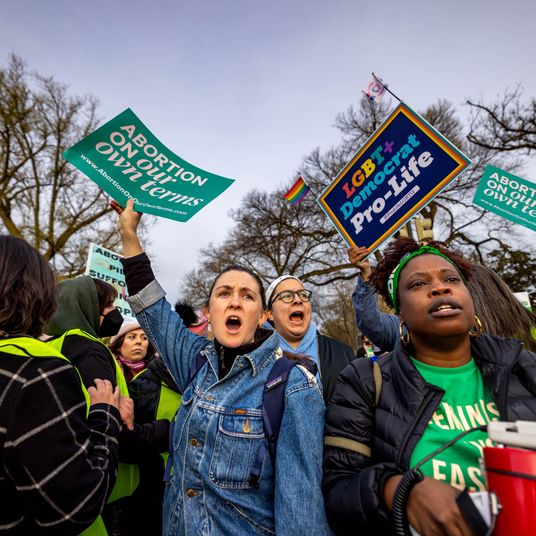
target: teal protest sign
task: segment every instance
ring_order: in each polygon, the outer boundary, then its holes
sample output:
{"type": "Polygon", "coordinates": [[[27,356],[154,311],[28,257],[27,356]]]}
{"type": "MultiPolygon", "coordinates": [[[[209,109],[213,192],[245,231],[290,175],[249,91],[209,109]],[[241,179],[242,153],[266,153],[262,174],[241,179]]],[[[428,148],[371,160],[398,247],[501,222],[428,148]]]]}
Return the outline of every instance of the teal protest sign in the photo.
{"type": "Polygon", "coordinates": [[[536,183],[521,178],[493,166],[488,165],[485,170],[473,199],[473,203],[487,210],[495,213],[513,222],[524,226],[536,232],[536,183]]]}
{"type": "Polygon", "coordinates": [[[128,295],[126,283],[122,267],[121,260],[122,256],[114,252],[95,243],[91,243],[89,249],[88,258],[86,266],[85,274],[111,284],[118,292],[118,296],[114,304],[125,319],[134,320],[135,316],[132,311],[126,299],[128,295]]]}
{"type": "Polygon", "coordinates": [[[129,198],[134,199],[135,210],[183,222],[187,221],[195,214],[229,187],[234,180],[207,172],[187,162],[171,151],[157,139],[131,110],[127,109],[66,151],[64,157],[97,184],[114,199],[124,206],[129,198]]]}

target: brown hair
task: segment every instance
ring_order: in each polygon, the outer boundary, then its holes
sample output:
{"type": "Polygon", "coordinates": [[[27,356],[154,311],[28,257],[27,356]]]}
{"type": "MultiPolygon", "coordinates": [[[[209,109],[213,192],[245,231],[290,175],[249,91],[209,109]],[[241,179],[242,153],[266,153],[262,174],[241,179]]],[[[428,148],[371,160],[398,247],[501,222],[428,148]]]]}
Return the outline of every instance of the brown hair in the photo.
{"type": "Polygon", "coordinates": [[[528,310],[519,302],[503,279],[488,267],[478,264],[474,264],[474,274],[468,286],[473,298],[476,313],[482,322],[486,331],[493,335],[521,340],[529,350],[536,352],[536,341],[533,337],[531,331],[536,324],[536,316],[528,310]]]}
{"type": "Polygon", "coordinates": [[[224,268],[220,272],[216,277],[211,285],[206,304],[207,307],[214,288],[219,278],[225,273],[232,271],[239,271],[247,273],[255,279],[258,285],[262,303],[263,311],[267,308],[265,291],[264,286],[261,279],[257,273],[251,269],[242,265],[235,264],[229,265],[224,268]]]}
{"type": "Polygon", "coordinates": [[[53,271],[41,255],[29,244],[25,241],[10,235],[0,235],[0,330],[12,335],[17,334],[25,334],[36,337],[42,334],[44,326],[56,310],[57,304],[57,289],[53,271]]]}

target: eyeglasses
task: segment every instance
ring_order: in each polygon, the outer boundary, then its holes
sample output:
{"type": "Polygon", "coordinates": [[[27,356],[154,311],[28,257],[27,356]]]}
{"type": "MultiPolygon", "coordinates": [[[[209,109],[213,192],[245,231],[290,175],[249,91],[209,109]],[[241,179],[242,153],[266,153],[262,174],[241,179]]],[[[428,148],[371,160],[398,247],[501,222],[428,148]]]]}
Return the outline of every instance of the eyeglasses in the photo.
{"type": "Polygon", "coordinates": [[[271,302],[272,305],[278,298],[285,303],[290,303],[294,300],[295,294],[304,302],[309,302],[312,295],[312,291],[304,289],[297,290],[299,291],[286,290],[282,291],[275,295],[271,302]]]}

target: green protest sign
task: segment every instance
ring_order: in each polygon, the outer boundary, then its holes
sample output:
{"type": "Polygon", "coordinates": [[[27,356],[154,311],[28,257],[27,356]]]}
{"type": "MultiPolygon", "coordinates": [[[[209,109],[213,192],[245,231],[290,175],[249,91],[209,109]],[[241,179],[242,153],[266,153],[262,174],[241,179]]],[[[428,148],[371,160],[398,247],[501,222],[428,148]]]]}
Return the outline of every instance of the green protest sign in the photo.
{"type": "Polygon", "coordinates": [[[524,226],[536,232],[536,183],[523,179],[498,168],[488,165],[485,170],[473,199],[473,203],[487,210],[495,213],[513,222],[524,226]]]}
{"type": "Polygon", "coordinates": [[[195,214],[229,187],[234,180],[210,173],[192,165],[178,156],[161,143],[129,108],[66,151],[64,157],[97,184],[114,199],[124,206],[129,198],[134,199],[135,210],[183,222],[187,221],[195,214]]]}

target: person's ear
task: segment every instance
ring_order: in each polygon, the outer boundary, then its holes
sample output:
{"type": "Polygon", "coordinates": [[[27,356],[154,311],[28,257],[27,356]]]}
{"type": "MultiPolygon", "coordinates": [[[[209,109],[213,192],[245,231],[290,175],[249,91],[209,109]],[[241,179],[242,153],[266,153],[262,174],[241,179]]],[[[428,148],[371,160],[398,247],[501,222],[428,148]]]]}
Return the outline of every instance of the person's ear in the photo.
{"type": "Polygon", "coordinates": [[[268,318],[271,318],[271,314],[269,311],[265,310],[261,313],[261,314],[258,325],[260,328],[266,322],[268,318]]]}

